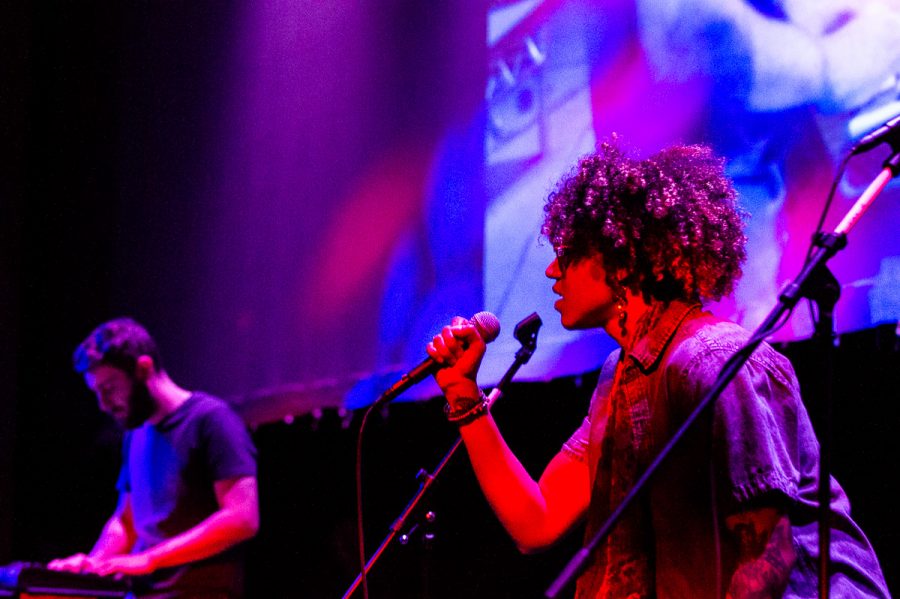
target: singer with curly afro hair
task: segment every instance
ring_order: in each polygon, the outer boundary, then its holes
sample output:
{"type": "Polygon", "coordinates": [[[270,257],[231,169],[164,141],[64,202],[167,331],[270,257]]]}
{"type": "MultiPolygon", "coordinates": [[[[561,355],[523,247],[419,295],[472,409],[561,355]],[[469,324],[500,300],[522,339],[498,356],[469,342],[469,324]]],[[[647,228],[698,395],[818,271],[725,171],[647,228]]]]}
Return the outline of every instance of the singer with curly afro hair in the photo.
{"type": "MultiPolygon", "coordinates": [[[[473,324],[458,318],[433,339],[427,353],[443,367],[434,374],[447,400],[448,419],[458,426],[479,482],[497,516],[522,551],[531,552],[552,545],[580,522],[585,522],[585,543],[594,548],[577,583],[576,599],[621,598],[816,597],[817,534],[818,444],[790,362],[766,343],[759,346],[702,418],[698,419],[648,485],[598,544],[595,537],[675,432],[714,384],[722,365],[747,342],[750,332],[703,309],[702,303],[731,293],[745,260],[743,218],[722,161],[704,146],[673,146],[643,160],[629,158],[614,139],[580,161],[547,199],[542,232],[557,253],[544,271],[558,297],[554,305],[566,329],[602,329],[621,346],[606,358],[586,417],[535,481],[505,442],[476,380],[486,346],[473,324]]],[[[889,597],[877,559],[864,534],[852,520],[846,495],[831,479],[832,596],[840,597],[889,597]]]]}
{"type": "Polygon", "coordinates": [[[680,299],[689,301],[716,300],[730,293],[741,274],[741,264],[745,261],[743,223],[732,184],[724,173],[724,162],[704,146],[674,146],[641,161],[628,158],[615,143],[604,142],[597,153],[581,160],[573,172],[549,198],[545,206],[546,217],[542,232],[556,248],[562,247],[578,258],[595,251],[603,256],[609,284],[619,296],[627,289],[642,294],[646,301],[680,299]]]}

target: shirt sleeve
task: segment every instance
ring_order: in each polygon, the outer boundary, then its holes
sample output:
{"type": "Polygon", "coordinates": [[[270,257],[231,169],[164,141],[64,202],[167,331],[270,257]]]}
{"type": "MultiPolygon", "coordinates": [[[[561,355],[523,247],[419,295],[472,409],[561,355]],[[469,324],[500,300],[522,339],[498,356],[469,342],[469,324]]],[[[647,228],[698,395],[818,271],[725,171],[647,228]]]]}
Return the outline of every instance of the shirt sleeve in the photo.
{"type": "Polygon", "coordinates": [[[211,478],[216,481],[252,476],[256,477],[256,450],[245,424],[227,405],[222,404],[207,414],[204,423],[204,433],[211,478]]]}
{"type": "MultiPolygon", "coordinates": [[[[733,513],[742,509],[747,503],[766,495],[780,493],[790,499],[797,499],[800,476],[799,456],[803,454],[798,444],[809,441],[798,436],[798,420],[805,416],[795,375],[789,361],[767,345],[757,349],[716,401],[714,412],[712,449],[720,486],[727,502],[726,511],[733,513]]],[[[716,348],[695,356],[686,372],[685,383],[694,388],[687,394],[699,401],[714,384],[720,368],[736,348],[716,348]]]]}
{"type": "Polygon", "coordinates": [[[585,462],[587,458],[587,450],[589,442],[590,424],[590,414],[584,418],[581,424],[562,446],[562,452],[566,454],[577,461],[585,462]]]}

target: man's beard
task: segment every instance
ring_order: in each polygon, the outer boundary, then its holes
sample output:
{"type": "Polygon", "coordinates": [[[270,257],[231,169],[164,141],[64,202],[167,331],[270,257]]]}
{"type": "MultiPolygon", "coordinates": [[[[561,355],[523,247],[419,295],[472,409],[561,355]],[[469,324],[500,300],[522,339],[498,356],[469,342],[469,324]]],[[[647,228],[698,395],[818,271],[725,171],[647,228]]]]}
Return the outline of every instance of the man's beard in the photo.
{"type": "Polygon", "coordinates": [[[127,417],[122,423],[127,429],[135,429],[143,425],[156,409],[156,404],[145,383],[136,379],[133,379],[132,391],[129,397],[129,405],[127,417]]]}

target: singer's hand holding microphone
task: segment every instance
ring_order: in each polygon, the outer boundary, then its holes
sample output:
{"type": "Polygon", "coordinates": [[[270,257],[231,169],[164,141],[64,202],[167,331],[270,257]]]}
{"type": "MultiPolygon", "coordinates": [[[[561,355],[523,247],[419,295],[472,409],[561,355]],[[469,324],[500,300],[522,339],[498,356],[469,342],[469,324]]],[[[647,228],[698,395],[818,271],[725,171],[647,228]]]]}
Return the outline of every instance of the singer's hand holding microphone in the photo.
{"type": "Polygon", "coordinates": [[[486,350],[486,343],[493,341],[499,335],[500,325],[496,317],[488,312],[480,312],[470,319],[456,317],[436,335],[427,347],[427,353],[440,366],[434,374],[435,378],[452,409],[458,400],[478,397],[477,373],[486,350]]]}

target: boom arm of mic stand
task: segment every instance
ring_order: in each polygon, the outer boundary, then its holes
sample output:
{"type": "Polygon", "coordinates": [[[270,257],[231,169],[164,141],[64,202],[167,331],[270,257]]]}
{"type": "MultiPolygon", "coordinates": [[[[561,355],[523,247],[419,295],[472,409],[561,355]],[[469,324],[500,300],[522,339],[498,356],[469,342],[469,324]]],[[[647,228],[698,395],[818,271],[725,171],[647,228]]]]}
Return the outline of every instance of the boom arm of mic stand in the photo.
{"type": "MultiPolygon", "coordinates": [[[[420,485],[414,496],[391,526],[388,534],[367,562],[364,569],[365,574],[369,573],[380,557],[400,531],[406,527],[407,522],[422,501],[426,493],[433,485],[439,475],[462,444],[462,440],[459,436],[453,445],[440,461],[433,472],[429,473],[423,469],[419,473],[418,477],[420,485]]],[[[542,323],[536,312],[520,322],[516,327],[515,336],[522,344],[522,348],[517,352],[513,363],[488,397],[489,404],[493,403],[502,393],[502,389],[510,382],[521,366],[528,362],[536,348],[537,334],[542,323]],[[522,328],[527,324],[528,329],[522,328]]],[[[349,599],[361,584],[362,580],[361,572],[341,598],[349,599]]]]}
{"type": "Polygon", "coordinates": [[[885,162],[882,171],[850,210],[832,234],[822,236],[817,249],[804,266],[797,278],[784,289],[779,298],[779,302],[753,334],[748,342],[726,362],[712,387],[665,446],[654,459],[623,500],[593,537],[569,561],[545,593],[545,598],[554,599],[587,567],[588,559],[612,530],[624,513],[646,486],[673,449],[707,408],[715,401],[753,352],[772,331],[776,329],[783,316],[795,307],[797,302],[809,292],[809,280],[825,266],[826,262],[846,245],[846,235],[891,179],[900,173],[900,148],[893,148],[893,153],[885,162]]]}

